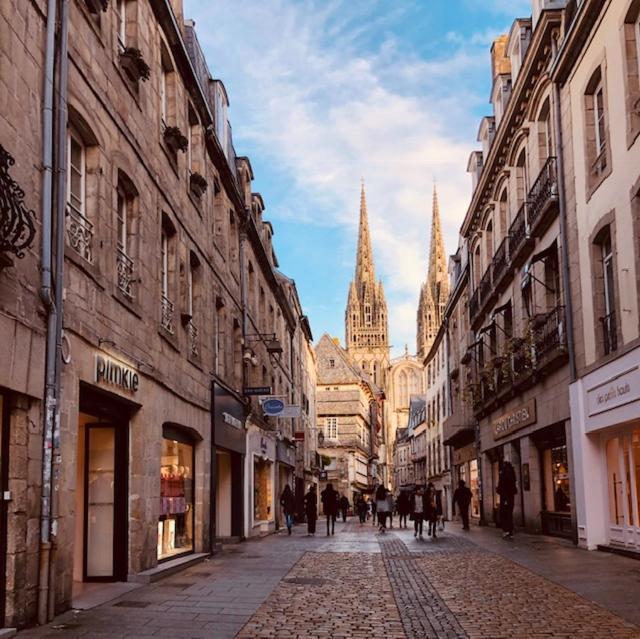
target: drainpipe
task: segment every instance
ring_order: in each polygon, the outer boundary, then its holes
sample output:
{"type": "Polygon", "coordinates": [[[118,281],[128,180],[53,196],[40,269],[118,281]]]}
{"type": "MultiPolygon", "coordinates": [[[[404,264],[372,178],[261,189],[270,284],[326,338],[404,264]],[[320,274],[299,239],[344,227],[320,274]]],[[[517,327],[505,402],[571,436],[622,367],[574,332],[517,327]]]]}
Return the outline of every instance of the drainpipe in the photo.
{"type": "Polygon", "coordinates": [[[61,383],[63,315],[65,224],[67,171],[67,146],[66,142],[67,130],[68,54],[68,0],[61,0],[60,7],[59,57],[58,61],[57,124],[56,174],[55,251],[54,279],[55,289],[56,326],[55,393],[57,404],[57,415],[54,421],[52,444],[51,496],[50,500],[51,516],[50,523],[51,539],[49,566],[48,619],[52,619],[55,613],[55,582],[56,572],[58,499],[58,484],[60,468],[60,424],[59,409],[61,393],[61,383]]]}
{"type": "Polygon", "coordinates": [[[52,173],[53,143],[53,101],[54,79],[56,12],[56,0],[48,0],[47,11],[46,40],[44,74],[43,127],[41,218],[42,222],[41,249],[41,281],[40,294],[47,311],[47,328],[45,370],[45,392],[43,446],[39,568],[38,621],[41,625],[47,622],[49,575],[50,533],[51,469],[53,431],[56,412],[55,381],[56,339],[57,313],[53,297],[52,278],[52,173]]]}
{"type": "MultiPolygon", "coordinates": [[[[572,293],[570,275],[567,224],[567,207],[566,203],[564,165],[561,106],[560,104],[561,94],[559,81],[552,82],[553,92],[554,125],[556,130],[557,148],[556,152],[559,213],[559,232],[562,249],[562,277],[565,296],[565,305],[566,311],[565,318],[569,359],[570,384],[574,383],[577,377],[575,354],[572,293]]],[[[574,506],[571,513],[573,542],[577,545],[578,541],[575,482],[570,481],[570,492],[571,502],[574,506]]],[[[573,437],[571,421],[568,429],[565,428],[570,469],[574,469],[573,447],[572,443],[573,437]]],[[[552,38],[552,59],[555,60],[558,52],[557,40],[552,38]]],[[[572,472],[572,478],[576,475],[572,472]]]]}

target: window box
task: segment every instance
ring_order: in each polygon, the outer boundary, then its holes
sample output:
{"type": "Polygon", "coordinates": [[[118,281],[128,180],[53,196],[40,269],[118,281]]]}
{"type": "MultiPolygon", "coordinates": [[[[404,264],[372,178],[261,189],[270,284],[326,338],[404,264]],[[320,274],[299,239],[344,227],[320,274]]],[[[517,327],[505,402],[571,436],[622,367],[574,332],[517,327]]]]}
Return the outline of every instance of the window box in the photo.
{"type": "Polygon", "coordinates": [[[128,76],[133,82],[144,81],[148,80],[150,76],[150,68],[144,59],[140,50],[134,47],[126,47],[120,54],[120,64],[128,76]]]}
{"type": "Polygon", "coordinates": [[[163,135],[165,142],[172,152],[177,153],[177,151],[187,152],[188,148],[188,141],[177,126],[167,126],[164,130],[163,135]]]}
{"type": "Polygon", "coordinates": [[[200,199],[206,190],[208,185],[206,180],[200,173],[195,172],[190,174],[190,189],[193,194],[199,199],[200,199]]]}
{"type": "Polygon", "coordinates": [[[85,3],[90,13],[96,15],[107,10],[109,4],[109,0],[85,0],[85,3]]]}

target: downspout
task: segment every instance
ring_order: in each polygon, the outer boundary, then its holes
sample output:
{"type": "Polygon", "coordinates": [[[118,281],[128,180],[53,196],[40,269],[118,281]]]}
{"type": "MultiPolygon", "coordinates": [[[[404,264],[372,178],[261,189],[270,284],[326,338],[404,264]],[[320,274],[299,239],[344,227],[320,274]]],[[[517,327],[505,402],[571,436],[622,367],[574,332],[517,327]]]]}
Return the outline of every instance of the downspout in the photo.
{"type": "MultiPolygon", "coordinates": [[[[554,123],[556,131],[557,146],[556,153],[559,214],[559,232],[562,254],[562,264],[561,268],[566,310],[565,318],[569,359],[570,386],[577,380],[575,353],[572,292],[570,276],[567,222],[567,212],[565,184],[562,125],[561,107],[560,103],[561,97],[560,85],[558,81],[552,81],[553,93],[554,123]]],[[[572,540],[577,546],[578,540],[575,481],[570,481],[570,494],[571,502],[574,506],[571,513],[572,527],[572,540]]],[[[569,427],[565,429],[570,470],[574,468],[573,447],[572,442],[573,438],[572,425],[570,421],[569,427]]],[[[557,40],[552,38],[552,59],[555,60],[558,52],[557,40]]]]}
{"type": "Polygon", "coordinates": [[[47,313],[47,335],[46,339],[43,446],[39,571],[38,608],[38,621],[41,625],[47,622],[49,578],[51,485],[52,442],[55,417],[57,413],[55,391],[56,335],[57,312],[53,297],[52,276],[52,171],[53,147],[53,104],[56,18],[57,4],[56,0],[47,0],[47,14],[44,71],[43,128],[41,218],[42,222],[41,247],[41,279],[40,294],[47,313]]]}
{"type": "Polygon", "coordinates": [[[55,589],[57,541],[57,519],[59,510],[58,495],[58,485],[60,469],[60,414],[62,351],[64,274],[65,223],[67,172],[67,146],[66,142],[68,113],[67,109],[68,73],[68,0],[61,0],[60,9],[59,55],[58,60],[57,123],[56,176],[55,253],[54,279],[55,289],[56,327],[55,392],[57,407],[57,415],[54,421],[52,444],[51,498],[50,502],[51,512],[50,527],[51,533],[49,567],[48,619],[52,619],[55,613],[55,589]]]}

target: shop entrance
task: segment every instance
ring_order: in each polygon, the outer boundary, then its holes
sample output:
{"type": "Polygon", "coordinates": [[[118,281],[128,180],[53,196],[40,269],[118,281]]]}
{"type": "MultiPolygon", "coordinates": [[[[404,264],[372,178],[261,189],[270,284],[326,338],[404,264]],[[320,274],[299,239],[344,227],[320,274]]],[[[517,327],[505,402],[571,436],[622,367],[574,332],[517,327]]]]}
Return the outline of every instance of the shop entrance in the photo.
{"type": "Polygon", "coordinates": [[[128,528],[128,419],[105,398],[84,396],[81,390],[80,410],[78,422],[76,482],[76,506],[74,560],[74,582],[99,582],[126,581],[128,569],[127,552],[128,528]]]}
{"type": "MultiPolygon", "coordinates": [[[[9,405],[8,398],[0,390],[0,575],[5,575],[6,569],[7,527],[7,502],[4,498],[4,493],[8,488],[8,455],[9,433],[9,405]]],[[[6,587],[6,579],[0,579],[0,628],[4,627],[5,613],[6,587]]]]}

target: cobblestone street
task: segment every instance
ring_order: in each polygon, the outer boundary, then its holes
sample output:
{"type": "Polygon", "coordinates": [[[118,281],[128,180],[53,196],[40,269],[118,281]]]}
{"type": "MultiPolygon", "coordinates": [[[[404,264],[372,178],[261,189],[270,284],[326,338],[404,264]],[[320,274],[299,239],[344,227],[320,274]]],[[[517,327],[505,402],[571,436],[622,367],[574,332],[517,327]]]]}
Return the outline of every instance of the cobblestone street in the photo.
{"type": "Polygon", "coordinates": [[[615,638],[640,637],[638,602],[640,594],[640,570],[635,560],[599,553],[587,553],[564,541],[519,534],[513,542],[502,541],[494,529],[475,529],[464,538],[455,525],[436,539],[415,540],[411,529],[394,530],[380,536],[372,525],[337,524],[335,537],[306,537],[304,526],[298,526],[291,537],[281,534],[233,546],[212,559],[156,583],[140,587],[94,609],[68,612],[48,626],[21,632],[19,639],[74,637],[111,639],[149,636],[199,639],[307,637],[320,639],[382,636],[394,639],[443,638],[615,638]]]}

